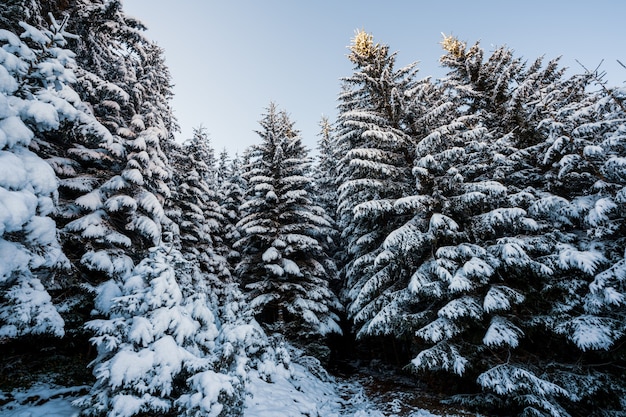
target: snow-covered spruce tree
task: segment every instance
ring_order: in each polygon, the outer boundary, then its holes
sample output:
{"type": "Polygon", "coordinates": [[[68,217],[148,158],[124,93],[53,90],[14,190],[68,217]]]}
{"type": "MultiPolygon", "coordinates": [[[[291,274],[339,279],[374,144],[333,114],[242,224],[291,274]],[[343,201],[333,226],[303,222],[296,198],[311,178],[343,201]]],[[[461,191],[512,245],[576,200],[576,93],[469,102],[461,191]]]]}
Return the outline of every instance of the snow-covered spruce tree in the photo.
{"type": "Polygon", "coordinates": [[[577,407],[598,415],[623,412],[626,407],[623,400],[626,383],[622,374],[614,365],[623,361],[625,332],[624,321],[625,315],[624,296],[626,289],[624,278],[624,188],[624,118],[623,91],[603,89],[594,92],[591,88],[595,77],[588,73],[571,79],[559,98],[552,103],[553,111],[541,122],[542,142],[538,155],[550,188],[560,198],[550,205],[536,206],[540,215],[564,218],[568,221],[561,229],[569,232],[570,239],[561,243],[555,252],[555,262],[562,271],[541,294],[555,300],[545,314],[537,318],[538,327],[549,329],[564,347],[574,345],[577,349],[569,349],[561,364],[551,366],[558,381],[577,397],[577,407]],[[571,101],[566,97],[576,95],[583,96],[571,101]]]}
{"type": "Polygon", "coordinates": [[[81,38],[73,45],[76,52],[76,89],[86,108],[100,122],[100,130],[91,132],[69,128],[49,142],[55,145],[47,149],[47,158],[61,179],[57,220],[62,228],[63,246],[75,268],[65,292],[72,297],[77,305],[91,306],[94,297],[83,293],[84,283],[94,288],[104,283],[110,282],[100,289],[96,299],[104,297],[113,280],[120,284],[136,264],[147,255],[147,249],[160,241],[164,225],[170,224],[163,212],[163,202],[169,195],[168,184],[170,173],[161,145],[170,140],[173,123],[167,102],[170,96],[169,73],[163,63],[162,50],[151,44],[139,31],[142,27],[139,23],[124,16],[119,2],[97,2],[66,3],[66,9],[73,17],[66,26],[81,38]]]}
{"type": "MultiPolygon", "coordinates": [[[[341,261],[339,246],[340,234],[338,229],[336,220],[337,210],[337,184],[338,164],[336,152],[336,140],[334,134],[334,129],[327,117],[323,117],[320,123],[321,130],[319,134],[318,147],[318,157],[312,173],[314,179],[315,193],[315,202],[322,207],[332,228],[326,238],[320,241],[327,253],[331,255],[334,263],[328,265],[329,268],[336,268],[336,263],[341,261]]],[[[331,288],[340,293],[342,283],[340,279],[331,282],[331,288]]]]}
{"type": "MultiPolygon", "coordinates": [[[[392,221],[395,226],[388,233],[379,248],[379,253],[371,262],[369,278],[352,293],[353,302],[351,306],[357,338],[362,339],[367,337],[390,336],[394,339],[409,345],[414,338],[415,331],[423,321],[422,306],[417,306],[420,300],[413,295],[408,287],[413,270],[428,256],[428,242],[418,232],[425,227],[425,221],[435,205],[435,199],[426,193],[422,194],[413,186],[412,191],[399,198],[387,200],[388,212],[396,216],[392,221]]],[[[412,136],[417,140],[429,134],[442,124],[454,117],[454,100],[446,94],[440,84],[423,82],[415,92],[414,99],[405,112],[411,113],[412,127],[412,136]]]]}
{"type": "Polygon", "coordinates": [[[268,328],[277,330],[296,343],[304,344],[321,336],[340,332],[336,315],[339,305],[335,295],[329,288],[329,281],[333,278],[325,265],[330,260],[319,240],[324,239],[330,225],[325,218],[323,210],[311,200],[312,180],[309,174],[310,160],[298,134],[285,112],[279,110],[271,103],[260,124],[262,128],[258,133],[261,138],[261,143],[251,148],[250,163],[245,172],[248,188],[247,198],[241,208],[242,218],[238,225],[243,236],[235,245],[241,253],[241,260],[236,268],[236,272],[247,294],[260,322],[268,328]]]}
{"type": "Polygon", "coordinates": [[[169,136],[168,130],[172,121],[167,109],[169,82],[163,81],[169,74],[163,67],[159,49],[153,47],[140,33],[141,25],[133,20],[125,19],[119,2],[56,2],[42,0],[23,3],[24,16],[34,23],[43,25],[48,17],[41,16],[50,11],[56,14],[67,13],[60,26],[74,33],[71,46],[76,53],[75,57],[65,54],[63,58],[73,70],[73,87],[78,93],[58,93],[61,97],[75,105],[77,111],[73,118],[62,123],[57,130],[48,132],[33,141],[38,153],[45,157],[60,178],[58,206],[54,217],[62,229],[63,248],[75,269],[59,281],[59,292],[74,298],[74,306],[90,304],[80,300],[80,285],[86,282],[96,284],[128,272],[141,257],[144,249],[158,236],[162,217],[157,204],[168,191],[164,183],[168,175],[158,141],[169,136]],[[160,113],[154,110],[154,106],[166,109],[160,113]],[[127,229],[141,229],[137,234],[127,229]]]}
{"type": "Polygon", "coordinates": [[[320,122],[320,127],[319,138],[317,144],[318,155],[314,170],[315,185],[319,203],[329,216],[334,220],[337,212],[337,176],[338,162],[336,152],[336,139],[334,133],[334,128],[327,117],[323,117],[320,122]]]}
{"type": "Polygon", "coordinates": [[[215,171],[213,151],[209,141],[205,128],[194,129],[194,136],[176,148],[172,148],[170,159],[175,168],[173,181],[174,185],[171,219],[177,223],[179,228],[181,251],[187,259],[197,261],[203,271],[213,275],[215,280],[229,280],[231,275],[227,261],[219,252],[224,252],[222,241],[219,237],[224,226],[224,218],[219,202],[219,197],[216,191],[215,171]]]}
{"type": "Polygon", "coordinates": [[[216,171],[215,175],[217,186],[221,188],[222,184],[229,178],[230,174],[230,157],[225,147],[219,154],[218,160],[216,164],[216,171]]]}
{"type": "Polygon", "coordinates": [[[231,265],[236,265],[240,259],[240,254],[234,247],[235,243],[241,238],[241,234],[237,224],[241,218],[240,208],[245,200],[247,185],[243,177],[242,166],[241,159],[236,155],[222,172],[224,172],[220,185],[220,190],[219,195],[221,199],[220,204],[224,217],[223,246],[226,251],[221,255],[225,256],[231,265]]]}
{"type": "Polygon", "coordinates": [[[410,276],[407,290],[393,294],[397,301],[389,302],[373,316],[365,316],[366,332],[406,331],[410,327],[425,344],[416,346],[419,352],[412,362],[418,370],[437,373],[439,379],[445,373],[475,379],[484,394],[456,397],[460,401],[487,409],[534,415],[567,415],[566,406],[578,397],[562,386],[546,367],[555,356],[554,352],[545,352],[546,345],[535,338],[535,321],[553,302],[543,290],[552,283],[560,268],[553,255],[561,243],[569,238],[557,229],[568,222],[563,218],[541,216],[539,208],[558,200],[545,187],[530,148],[540,142],[537,124],[545,114],[544,103],[559,86],[560,71],[552,61],[544,69],[539,61],[527,68],[505,48],[499,48],[485,61],[479,44],[467,50],[464,44],[453,38],[446,38],[443,43],[447,53],[441,61],[452,70],[442,84],[445,105],[436,125],[421,138],[416,148],[416,195],[394,201],[395,205],[413,207],[415,216],[388,236],[376,261],[376,278],[384,281],[391,272],[410,276]],[[520,176],[511,174],[515,169],[527,172],[526,183],[520,176]]]}
{"type": "Polygon", "coordinates": [[[61,26],[53,26],[55,32],[37,29],[21,21],[22,34],[18,35],[5,29],[0,29],[0,339],[13,338],[30,334],[49,334],[61,337],[64,333],[64,322],[53,304],[46,287],[53,284],[56,275],[67,271],[69,263],[62,251],[58,240],[56,226],[51,217],[56,202],[58,182],[50,166],[29,148],[37,136],[57,130],[65,120],[77,118],[79,113],[72,104],[76,102],[76,95],[66,84],[73,82],[73,74],[68,68],[72,63],[72,53],[62,48],[65,44],[61,26]]]}
{"type": "MultiPolygon", "coordinates": [[[[342,234],[340,246],[344,248],[343,261],[344,297],[351,318],[359,313],[359,306],[355,305],[356,297],[373,275],[374,260],[381,250],[381,244],[390,231],[403,222],[403,217],[396,213],[391,202],[409,194],[414,181],[411,175],[414,147],[410,133],[412,126],[408,109],[412,101],[411,97],[420,83],[415,80],[417,70],[414,63],[398,70],[394,68],[396,54],[390,53],[387,45],[374,44],[372,36],[362,31],[358,31],[350,48],[349,58],[355,66],[353,75],[343,79],[343,90],[339,98],[339,115],[336,125],[336,137],[338,162],[338,197],[337,222],[342,234]]],[[[381,293],[394,286],[394,282],[379,281],[377,291],[381,293]]]]}
{"type": "Polygon", "coordinates": [[[219,334],[219,323],[208,296],[209,292],[204,279],[190,263],[184,260],[178,251],[161,246],[150,249],[150,255],[139,264],[124,283],[118,295],[112,301],[109,318],[91,321],[87,325],[94,333],[93,341],[98,348],[98,356],[94,362],[94,371],[97,381],[90,393],[75,402],[85,416],[106,416],[127,417],[145,415],[182,416],[203,415],[240,415],[243,391],[243,375],[233,376],[214,370],[221,359],[216,340],[219,334]]]}
{"type": "MultiPolygon", "coordinates": [[[[562,405],[573,397],[543,372],[544,362],[527,358],[539,354],[538,347],[525,338],[532,329],[532,320],[541,310],[542,301],[538,294],[555,272],[550,256],[561,237],[552,220],[534,217],[531,203],[552,197],[541,189],[534,189],[531,176],[524,182],[509,174],[513,167],[530,169],[522,147],[529,141],[537,141],[532,125],[521,124],[515,120],[532,121],[531,112],[538,111],[528,93],[544,91],[553,80],[549,77],[536,77],[541,67],[537,63],[528,69],[505,48],[497,48],[491,56],[483,60],[483,52],[478,43],[466,51],[465,44],[453,38],[446,38],[443,45],[447,52],[441,60],[451,71],[444,84],[457,100],[456,117],[424,138],[417,147],[418,158],[415,174],[423,193],[436,197],[434,209],[429,215],[428,226],[431,256],[416,269],[408,288],[430,306],[424,313],[429,320],[415,334],[430,345],[423,347],[412,362],[416,369],[445,372],[475,378],[484,395],[457,398],[481,407],[512,410],[516,412],[558,415],[565,412],[562,405]]],[[[555,71],[554,66],[548,65],[547,74],[555,71]]]]}

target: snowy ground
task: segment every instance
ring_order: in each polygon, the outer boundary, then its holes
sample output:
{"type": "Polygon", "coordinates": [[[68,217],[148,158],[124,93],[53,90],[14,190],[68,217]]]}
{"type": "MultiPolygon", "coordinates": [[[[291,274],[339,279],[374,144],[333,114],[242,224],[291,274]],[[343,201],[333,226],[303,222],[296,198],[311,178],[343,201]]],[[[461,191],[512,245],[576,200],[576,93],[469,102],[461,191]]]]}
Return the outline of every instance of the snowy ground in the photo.
{"type": "MultiPolygon", "coordinates": [[[[306,364],[294,364],[293,376],[289,379],[279,378],[271,383],[265,382],[252,373],[250,389],[252,396],[247,399],[245,417],[296,417],[303,416],[316,417],[419,417],[460,416],[469,414],[435,414],[402,401],[402,395],[371,397],[367,395],[364,385],[355,376],[347,379],[332,377],[316,367],[307,367],[306,364]]],[[[72,400],[85,393],[89,388],[85,386],[67,388],[42,384],[25,391],[16,391],[9,393],[0,393],[0,416],[7,417],[70,417],[78,415],[78,409],[71,405],[72,400]]]]}

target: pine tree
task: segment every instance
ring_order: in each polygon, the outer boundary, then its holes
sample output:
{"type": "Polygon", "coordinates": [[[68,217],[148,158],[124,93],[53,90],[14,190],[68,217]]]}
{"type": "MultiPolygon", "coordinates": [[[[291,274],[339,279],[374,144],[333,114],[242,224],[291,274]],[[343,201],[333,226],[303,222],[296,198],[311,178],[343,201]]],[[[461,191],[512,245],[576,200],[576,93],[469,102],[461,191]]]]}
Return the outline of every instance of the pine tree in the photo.
{"type": "MultiPolygon", "coordinates": [[[[341,244],[345,252],[343,256],[344,294],[350,315],[354,318],[363,307],[356,299],[363,288],[372,284],[374,261],[386,236],[402,219],[394,210],[392,202],[409,194],[413,181],[410,170],[413,161],[410,112],[407,111],[412,95],[419,87],[415,77],[417,71],[415,62],[397,71],[394,67],[396,54],[390,54],[388,46],[375,44],[371,35],[359,30],[354,38],[349,58],[355,66],[355,74],[343,80],[343,89],[340,100],[336,134],[338,159],[338,198],[337,221],[342,234],[341,244]]],[[[383,293],[394,286],[393,282],[378,280],[375,293],[383,293]]]]}
{"type": "Polygon", "coordinates": [[[327,117],[323,117],[320,123],[320,128],[319,139],[317,144],[318,154],[317,161],[314,172],[315,184],[319,203],[326,212],[334,221],[337,211],[337,174],[338,162],[336,152],[336,139],[334,133],[334,129],[327,117]]]}
{"type": "MultiPolygon", "coordinates": [[[[479,376],[475,379],[483,394],[454,397],[463,404],[518,412],[527,415],[567,415],[569,403],[583,400],[585,388],[615,394],[615,381],[602,386],[600,379],[612,377],[589,370],[586,375],[572,371],[573,358],[566,343],[557,334],[572,331],[572,323],[583,324],[571,315],[580,306],[580,291],[603,262],[604,257],[591,242],[581,241],[569,197],[581,191],[581,183],[569,188],[570,196],[558,195],[541,165],[540,149],[546,149],[542,131],[552,111],[564,108],[563,97],[577,98],[581,97],[566,91],[577,82],[561,81],[562,72],[552,60],[544,69],[539,59],[528,68],[505,48],[499,48],[486,60],[478,44],[467,50],[465,44],[453,38],[446,38],[443,45],[447,52],[441,61],[452,70],[442,84],[448,101],[455,104],[440,117],[440,124],[418,142],[415,172],[418,194],[400,201],[415,208],[417,215],[388,236],[384,244],[385,251],[377,258],[378,274],[384,277],[387,269],[408,268],[408,291],[401,291],[367,323],[366,332],[413,331],[424,343],[411,363],[417,370],[479,376]],[[487,349],[493,354],[487,357],[483,354],[487,349]]],[[[601,326],[591,326],[577,345],[582,349],[607,347],[593,344],[604,336],[593,339],[601,326]]],[[[607,321],[592,319],[590,323],[603,324],[605,330],[613,331],[607,321]]]]}
{"type": "Polygon", "coordinates": [[[187,259],[197,261],[205,272],[213,275],[216,280],[230,280],[229,266],[226,259],[221,253],[224,252],[222,240],[219,236],[224,226],[225,221],[219,202],[219,196],[216,191],[217,185],[215,178],[215,158],[205,128],[194,129],[194,137],[183,144],[176,153],[172,153],[171,158],[176,168],[174,172],[174,198],[176,207],[169,210],[177,212],[171,216],[179,227],[181,250],[187,259]]]}
{"type": "Polygon", "coordinates": [[[238,225],[242,232],[242,238],[235,244],[241,253],[241,261],[235,270],[245,288],[260,321],[268,327],[279,329],[291,340],[305,342],[311,337],[340,332],[335,312],[339,307],[336,297],[329,289],[329,272],[325,266],[329,259],[319,241],[325,234],[330,225],[325,219],[323,210],[311,201],[312,181],[309,175],[310,160],[298,134],[286,113],[277,109],[272,103],[260,123],[262,128],[258,133],[262,142],[251,149],[249,165],[245,173],[248,189],[246,201],[242,206],[242,219],[238,225]]]}
{"type": "Polygon", "coordinates": [[[151,250],[151,255],[137,266],[112,302],[110,318],[90,321],[87,326],[96,334],[92,340],[98,348],[98,356],[94,362],[94,373],[97,380],[90,394],[75,402],[82,408],[83,415],[94,416],[114,415],[127,417],[157,413],[165,415],[195,415],[199,412],[214,415],[222,413],[233,415],[240,413],[237,409],[225,411],[225,405],[231,403],[230,397],[241,396],[242,382],[239,378],[215,370],[220,359],[216,344],[219,333],[218,322],[203,278],[194,272],[193,266],[182,258],[181,254],[170,248],[158,247],[151,250]]]}
{"type": "Polygon", "coordinates": [[[372,36],[360,30],[353,40],[348,57],[355,66],[354,74],[344,79],[339,108],[340,112],[336,127],[336,152],[339,158],[337,223],[342,234],[341,242],[343,263],[344,294],[350,318],[354,320],[357,336],[379,335],[384,333],[364,330],[374,315],[382,310],[406,284],[407,279],[390,270],[395,268],[392,264],[381,273],[377,271],[378,257],[383,255],[383,243],[389,233],[412,216],[411,207],[394,206],[394,201],[410,196],[415,181],[411,173],[413,163],[415,130],[420,127],[416,122],[415,105],[423,99],[419,96],[430,84],[428,80],[418,81],[416,63],[395,70],[396,53],[390,53],[387,45],[374,44],[372,36]]]}
{"type": "Polygon", "coordinates": [[[69,262],[61,250],[54,221],[51,216],[55,207],[58,183],[50,166],[38,155],[29,149],[36,139],[49,131],[56,131],[64,121],[80,117],[80,112],[73,107],[73,92],[68,85],[73,81],[71,53],[63,48],[65,44],[62,26],[52,26],[55,32],[37,29],[21,21],[22,32],[19,36],[5,29],[0,29],[0,129],[0,338],[13,338],[30,334],[48,334],[64,336],[64,322],[54,305],[48,291],[58,273],[65,273],[69,267],[69,262]]]}
{"type": "Polygon", "coordinates": [[[235,243],[241,238],[241,234],[237,224],[241,219],[240,207],[244,203],[245,199],[247,184],[243,177],[242,166],[240,158],[236,155],[225,170],[222,170],[223,174],[223,178],[220,184],[220,206],[224,215],[225,226],[224,224],[223,235],[224,251],[223,256],[225,256],[231,265],[236,265],[240,259],[240,254],[234,247],[235,243]]]}

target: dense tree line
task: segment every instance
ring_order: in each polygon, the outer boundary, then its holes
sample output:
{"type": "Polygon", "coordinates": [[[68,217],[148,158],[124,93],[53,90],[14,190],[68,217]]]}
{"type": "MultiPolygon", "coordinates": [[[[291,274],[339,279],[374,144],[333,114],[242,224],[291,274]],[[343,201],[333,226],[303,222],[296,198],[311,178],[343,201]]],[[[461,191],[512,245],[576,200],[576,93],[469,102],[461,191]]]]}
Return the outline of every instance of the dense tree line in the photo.
{"type": "Polygon", "coordinates": [[[389,336],[409,343],[412,369],[422,378],[455,387],[450,400],[495,413],[525,415],[611,414],[624,412],[624,239],[623,173],[624,91],[593,87],[600,81],[594,73],[566,78],[556,59],[545,64],[541,58],[529,65],[502,46],[487,57],[478,43],[470,47],[453,37],[444,37],[441,64],[450,70],[446,78],[435,81],[414,79],[414,65],[394,70],[394,55],[373,41],[370,34],[357,33],[350,57],[356,67],[341,96],[336,141],[339,152],[339,224],[345,244],[344,299],[358,337],[389,336]]]}
{"type": "Polygon", "coordinates": [[[441,63],[449,72],[443,79],[419,78],[415,63],[396,69],[396,54],[358,30],[349,49],[354,72],[342,80],[337,121],[321,121],[317,161],[311,157],[288,113],[271,102],[259,122],[258,143],[240,156],[216,155],[206,129],[199,127],[183,144],[173,140],[177,127],[170,105],[173,90],[163,51],[143,35],[143,24],[125,15],[119,0],[9,0],[0,12],[0,350],[12,353],[33,341],[91,361],[90,392],[77,402],[84,415],[241,415],[251,373],[270,381],[276,372],[290,373],[283,339],[328,364],[333,354],[329,336],[356,336],[356,353],[369,351],[369,359],[381,359],[380,343],[392,341],[402,365],[435,389],[445,388],[451,402],[495,415],[617,415],[625,411],[626,271],[625,251],[626,173],[624,90],[607,88],[594,72],[567,77],[558,60],[526,62],[504,46],[487,55],[478,43],[470,46],[453,37],[444,37],[441,63]]]}

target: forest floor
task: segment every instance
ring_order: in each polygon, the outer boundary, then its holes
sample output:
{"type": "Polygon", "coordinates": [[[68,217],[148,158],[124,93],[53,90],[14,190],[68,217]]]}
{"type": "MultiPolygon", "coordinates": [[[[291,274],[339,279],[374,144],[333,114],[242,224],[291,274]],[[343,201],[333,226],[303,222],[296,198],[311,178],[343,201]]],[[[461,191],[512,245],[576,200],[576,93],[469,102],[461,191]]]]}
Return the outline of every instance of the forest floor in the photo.
{"type": "MultiPolygon", "coordinates": [[[[287,379],[278,379],[268,383],[251,373],[249,389],[252,395],[247,399],[245,417],[444,417],[462,417],[479,415],[448,406],[441,405],[437,397],[421,388],[414,378],[386,371],[375,371],[365,368],[347,375],[330,375],[321,368],[303,360],[293,363],[292,377],[287,379]]],[[[0,417],[68,417],[77,416],[79,410],[72,405],[72,401],[90,390],[88,385],[81,385],[65,387],[51,382],[37,382],[27,389],[16,388],[10,392],[0,391],[0,417]]]]}

